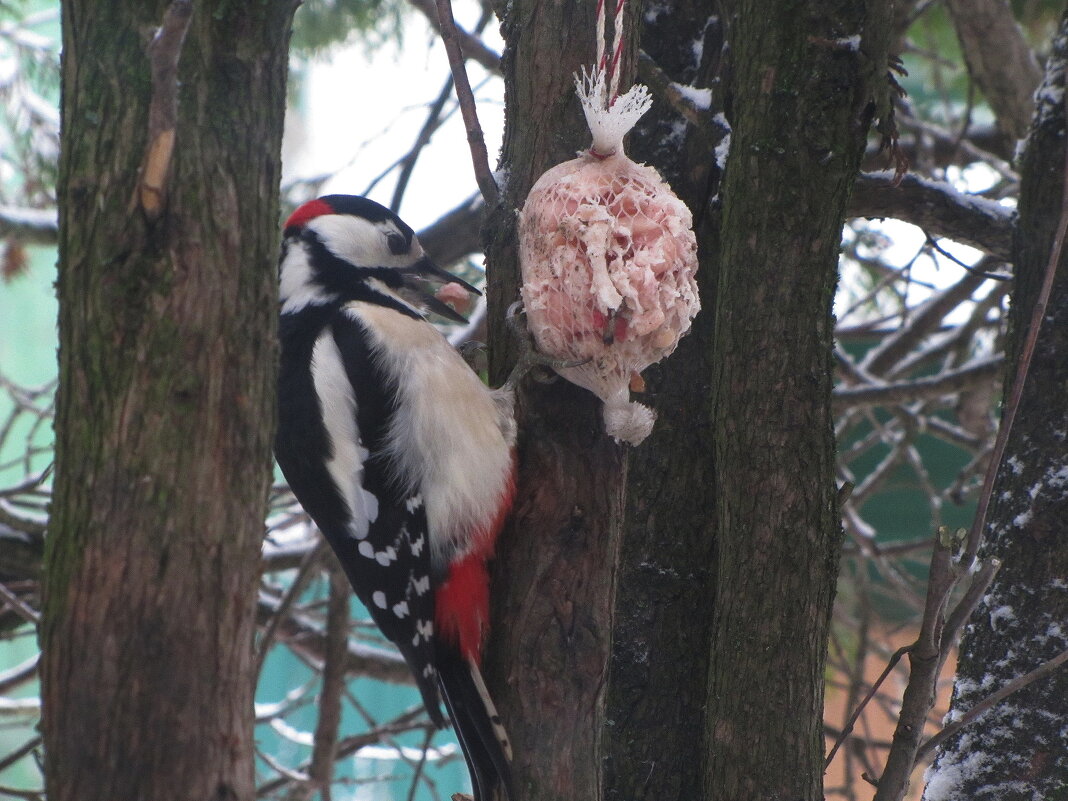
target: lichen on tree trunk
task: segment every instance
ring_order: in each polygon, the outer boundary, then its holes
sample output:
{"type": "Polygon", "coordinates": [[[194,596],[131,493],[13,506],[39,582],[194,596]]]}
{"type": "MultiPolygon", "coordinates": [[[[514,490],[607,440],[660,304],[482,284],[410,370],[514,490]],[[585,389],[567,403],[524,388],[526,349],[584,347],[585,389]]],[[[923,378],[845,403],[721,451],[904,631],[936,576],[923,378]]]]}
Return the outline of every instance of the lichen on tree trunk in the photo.
{"type": "Polygon", "coordinates": [[[146,36],[161,24],[167,4],[162,2],[70,2],[63,5],[62,138],[58,192],[60,211],[60,382],[57,402],[54,498],[46,549],[45,595],[41,635],[46,788],[50,799],[252,799],[252,646],[259,549],[269,484],[276,306],[275,258],[281,135],[292,3],[215,6],[196,2],[180,59],[176,143],[163,214],[153,222],[142,213],[135,191],[146,146],[152,90],[146,36]]]}

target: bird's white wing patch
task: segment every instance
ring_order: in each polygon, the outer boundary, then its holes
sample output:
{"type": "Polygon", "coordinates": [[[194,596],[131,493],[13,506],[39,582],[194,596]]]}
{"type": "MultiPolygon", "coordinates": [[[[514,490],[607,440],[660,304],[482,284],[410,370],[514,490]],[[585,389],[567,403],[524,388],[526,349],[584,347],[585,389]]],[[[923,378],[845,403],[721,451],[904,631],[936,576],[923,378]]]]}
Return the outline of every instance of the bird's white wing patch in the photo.
{"type": "MultiPolygon", "coordinates": [[[[492,520],[501,503],[511,472],[511,451],[498,422],[499,415],[491,393],[434,326],[388,308],[364,302],[352,302],[344,310],[366,326],[377,362],[398,392],[399,402],[387,436],[386,448],[394,462],[396,474],[411,483],[406,489],[425,504],[432,562],[439,566],[450,563],[457,550],[469,545],[471,535],[492,520]]],[[[423,545],[418,541],[411,543],[416,555],[423,545]]]]}
{"type": "Polygon", "coordinates": [[[370,524],[378,518],[378,498],[363,487],[363,463],[369,455],[360,438],[356,421],[356,399],[346,373],[340,351],[334,339],[332,330],[328,327],[318,338],[313,348],[311,370],[314,388],[318,396],[331,451],[327,464],[328,472],[351,513],[349,528],[350,534],[359,540],[367,537],[370,524]]]}

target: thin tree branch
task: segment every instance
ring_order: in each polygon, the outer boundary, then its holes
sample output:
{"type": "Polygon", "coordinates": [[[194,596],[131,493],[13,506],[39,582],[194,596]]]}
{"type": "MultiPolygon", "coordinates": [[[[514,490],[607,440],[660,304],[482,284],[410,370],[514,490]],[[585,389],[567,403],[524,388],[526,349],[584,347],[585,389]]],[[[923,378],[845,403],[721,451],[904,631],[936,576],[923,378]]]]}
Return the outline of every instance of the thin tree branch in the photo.
{"type": "Polygon", "coordinates": [[[943,639],[940,650],[939,672],[959,640],[961,631],[990,586],[1002,564],[1000,560],[995,558],[988,558],[981,565],[978,571],[976,571],[968,588],[947,618],[943,631],[943,639]]]}
{"type": "Polygon", "coordinates": [[[0,206],[0,239],[14,238],[26,243],[49,245],[56,244],[58,237],[58,215],[56,209],[37,209],[0,206]]]}
{"type": "Polygon", "coordinates": [[[825,760],[825,770],[829,767],[840,747],[853,731],[853,727],[865,708],[878,692],[883,683],[895,668],[902,657],[909,651],[912,646],[905,646],[898,649],[893,653],[884,669],[863,699],[850,716],[827,756],[825,760]]]}
{"type": "Polygon", "coordinates": [[[835,413],[860,406],[882,406],[926,399],[934,399],[985,383],[998,377],[1004,365],[1004,356],[1000,354],[983,359],[978,359],[960,368],[946,370],[938,374],[904,381],[869,386],[839,387],[833,391],[832,400],[835,413]]]}
{"type": "Polygon", "coordinates": [[[1033,96],[1042,76],[1037,60],[1014,17],[1010,5],[1003,0],[948,0],[947,4],[969,73],[984,94],[1003,133],[1013,142],[1027,135],[1034,107],[1033,96]]]}
{"type": "Polygon", "coordinates": [[[17,748],[0,759],[0,773],[23,758],[41,746],[42,740],[42,736],[37,736],[30,739],[17,748]]]}
{"type": "MultiPolygon", "coordinates": [[[[468,58],[478,63],[490,72],[500,74],[500,55],[495,52],[484,44],[481,38],[466,31],[454,25],[456,34],[463,57],[468,58]]],[[[410,4],[422,13],[438,33],[442,35],[442,27],[439,21],[439,9],[436,5],[434,0],[409,0],[410,4]]]]}
{"type": "Polygon", "coordinates": [[[937,239],[924,229],[925,238],[927,246],[945,258],[949,260],[963,269],[977,275],[991,280],[1000,281],[1011,281],[1013,276],[1000,273],[985,271],[975,266],[968,264],[955,256],[941,246],[937,239]]]}
{"type": "Polygon", "coordinates": [[[390,203],[390,209],[395,213],[399,213],[402,200],[416,163],[422,151],[430,141],[435,130],[439,127],[441,115],[446,103],[452,94],[454,82],[451,74],[433,103],[410,151],[402,158],[400,163],[401,167],[390,203]]]}
{"type": "MultiPolygon", "coordinates": [[[[380,648],[349,642],[348,649],[347,672],[351,675],[364,676],[396,684],[411,684],[413,680],[404,660],[398,653],[380,648]]],[[[277,636],[294,652],[321,664],[327,647],[325,630],[306,616],[292,612],[278,623],[277,636]]],[[[261,593],[258,604],[258,612],[261,622],[277,612],[280,602],[261,593]]]]}
{"type": "Polygon", "coordinates": [[[1011,681],[972,707],[957,720],[949,724],[922,744],[917,753],[917,761],[922,760],[943,742],[974,721],[985,712],[1031,684],[1050,675],[1068,662],[1068,650],[1065,650],[1024,675],[1011,681]]]}
{"type": "Polygon", "coordinates": [[[13,798],[26,799],[26,801],[43,801],[44,797],[43,791],[28,791],[6,786],[0,786],[0,796],[9,796],[13,798]]]}
{"type": "MultiPolygon", "coordinates": [[[[338,760],[351,755],[361,748],[379,743],[387,737],[426,727],[428,722],[420,719],[424,711],[421,705],[406,711],[390,722],[376,727],[370,731],[345,738],[338,743],[335,755],[338,760]]],[[[294,771],[288,771],[294,778],[284,773],[280,777],[265,783],[257,788],[256,796],[262,798],[277,792],[294,781],[304,781],[310,763],[304,763],[294,771]]]]}
{"type": "Polygon", "coordinates": [[[329,569],[330,587],[326,626],[327,646],[324,658],[319,699],[319,711],[310,766],[308,772],[310,780],[305,797],[309,797],[317,788],[323,801],[331,801],[331,790],[341,717],[341,701],[345,685],[348,651],[350,586],[339,564],[333,563],[329,569]]]}
{"type": "Polygon", "coordinates": [[[924,337],[936,329],[948,313],[970,298],[986,279],[973,273],[967,273],[954,285],[933,296],[915,309],[911,319],[902,324],[898,330],[886,337],[866,355],[860,366],[870,373],[878,376],[890,374],[896,364],[906,357],[920,341],[924,337]]]}
{"type": "Polygon", "coordinates": [[[314,569],[319,563],[326,543],[320,538],[316,546],[306,552],[302,559],[296,575],[272,615],[268,618],[260,639],[259,647],[256,654],[255,676],[261,675],[266,658],[274,642],[278,628],[288,617],[292,608],[309,581],[314,569]]]}
{"type": "Polygon", "coordinates": [[[933,703],[938,676],[945,609],[950,594],[957,580],[952,558],[952,543],[946,541],[941,533],[936,537],[932,556],[926,598],[920,633],[915,643],[909,647],[910,675],[904,693],[891,748],[873,801],[901,801],[908,787],[910,775],[915,764],[923,728],[933,703]]]}
{"type": "Polygon", "coordinates": [[[39,664],[40,654],[36,654],[26,660],[0,673],[0,695],[6,695],[14,689],[36,677],[39,664]]]}
{"type": "Polygon", "coordinates": [[[418,233],[420,243],[441,267],[447,267],[481,250],[479,232],[485,208],[482,198],[476,194],[445,214],[435,222],[418,233]]]}
{"type": "Polygon", "coordinates": [[[436,0],[441,38],[446,50],[455,85],[457,98],[467,131],[467,137],[477,184],[488,205],[493,205],[498,195],[498,188],[490,168],[488,154],[483,134],[478,119],[476,106],[463,58],[450,0],[436,0]]]}
{"type": "Polygon", "coordinates": [[[996,172],[1007,181],[1018,184],[1019,176],[1008,162],[989,151],[979,147],[969,140],[958,141],[957,135],[936,124],[923,120],[903,112],[899,108],[897,116],[899,123],[931,137],[952,149],[960,149],[971,161],[981,161],[996,172]]]}
{"type": "Polygon", "coordinates": [[[13,611],[28,622],[36,626],[39,622],[40,618],[40,613],[33,609],[23,601],[4,584],[0,581],[0,600],[7,604],[13,611]]]}

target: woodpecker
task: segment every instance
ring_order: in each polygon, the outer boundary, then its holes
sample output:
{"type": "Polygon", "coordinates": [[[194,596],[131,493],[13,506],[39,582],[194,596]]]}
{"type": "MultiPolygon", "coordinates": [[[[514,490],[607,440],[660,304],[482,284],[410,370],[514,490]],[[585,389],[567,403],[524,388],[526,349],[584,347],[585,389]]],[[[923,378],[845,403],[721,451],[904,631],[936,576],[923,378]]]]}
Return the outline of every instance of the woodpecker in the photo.
{"type": "Polygon", "coordinates": [[[494,801],[500,787],[510,798],[510,745],[479,671],[482,643],[487,630],[489,597],[487,563],[515,493],[515,426],[510,392],[489,390],[426,317],[430,310],[461,322],[465,319],[430,294],[425,283],[456,283],[476,294],[477,289],[432,264],[410,227],[385,207],[363,197],[331,194],[301,205],[285,223],[280,259],[280,357],[276,459],[295,496],[334,549],[355,592],[385,636],[395,643],[409,666],[431,719],[440,728],[446,724],[439,705],[444,700],[466,759],[477,801],[494,801]]]}

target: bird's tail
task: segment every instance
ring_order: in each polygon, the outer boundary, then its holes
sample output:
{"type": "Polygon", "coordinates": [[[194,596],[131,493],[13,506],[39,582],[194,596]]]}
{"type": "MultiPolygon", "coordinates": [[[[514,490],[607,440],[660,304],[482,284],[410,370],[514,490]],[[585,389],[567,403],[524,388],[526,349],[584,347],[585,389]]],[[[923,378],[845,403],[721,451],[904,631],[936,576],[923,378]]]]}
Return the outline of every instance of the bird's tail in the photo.
{"type": "Polygon", "coordinates": [[[465,657],[451,644],[439,641],[437,660],[438,676],[443,696],[469,769],[476,801],[502,801],[515,798],[512,787],[510,764],[512,754],[508,737],[476,663],[465,657]]]}

